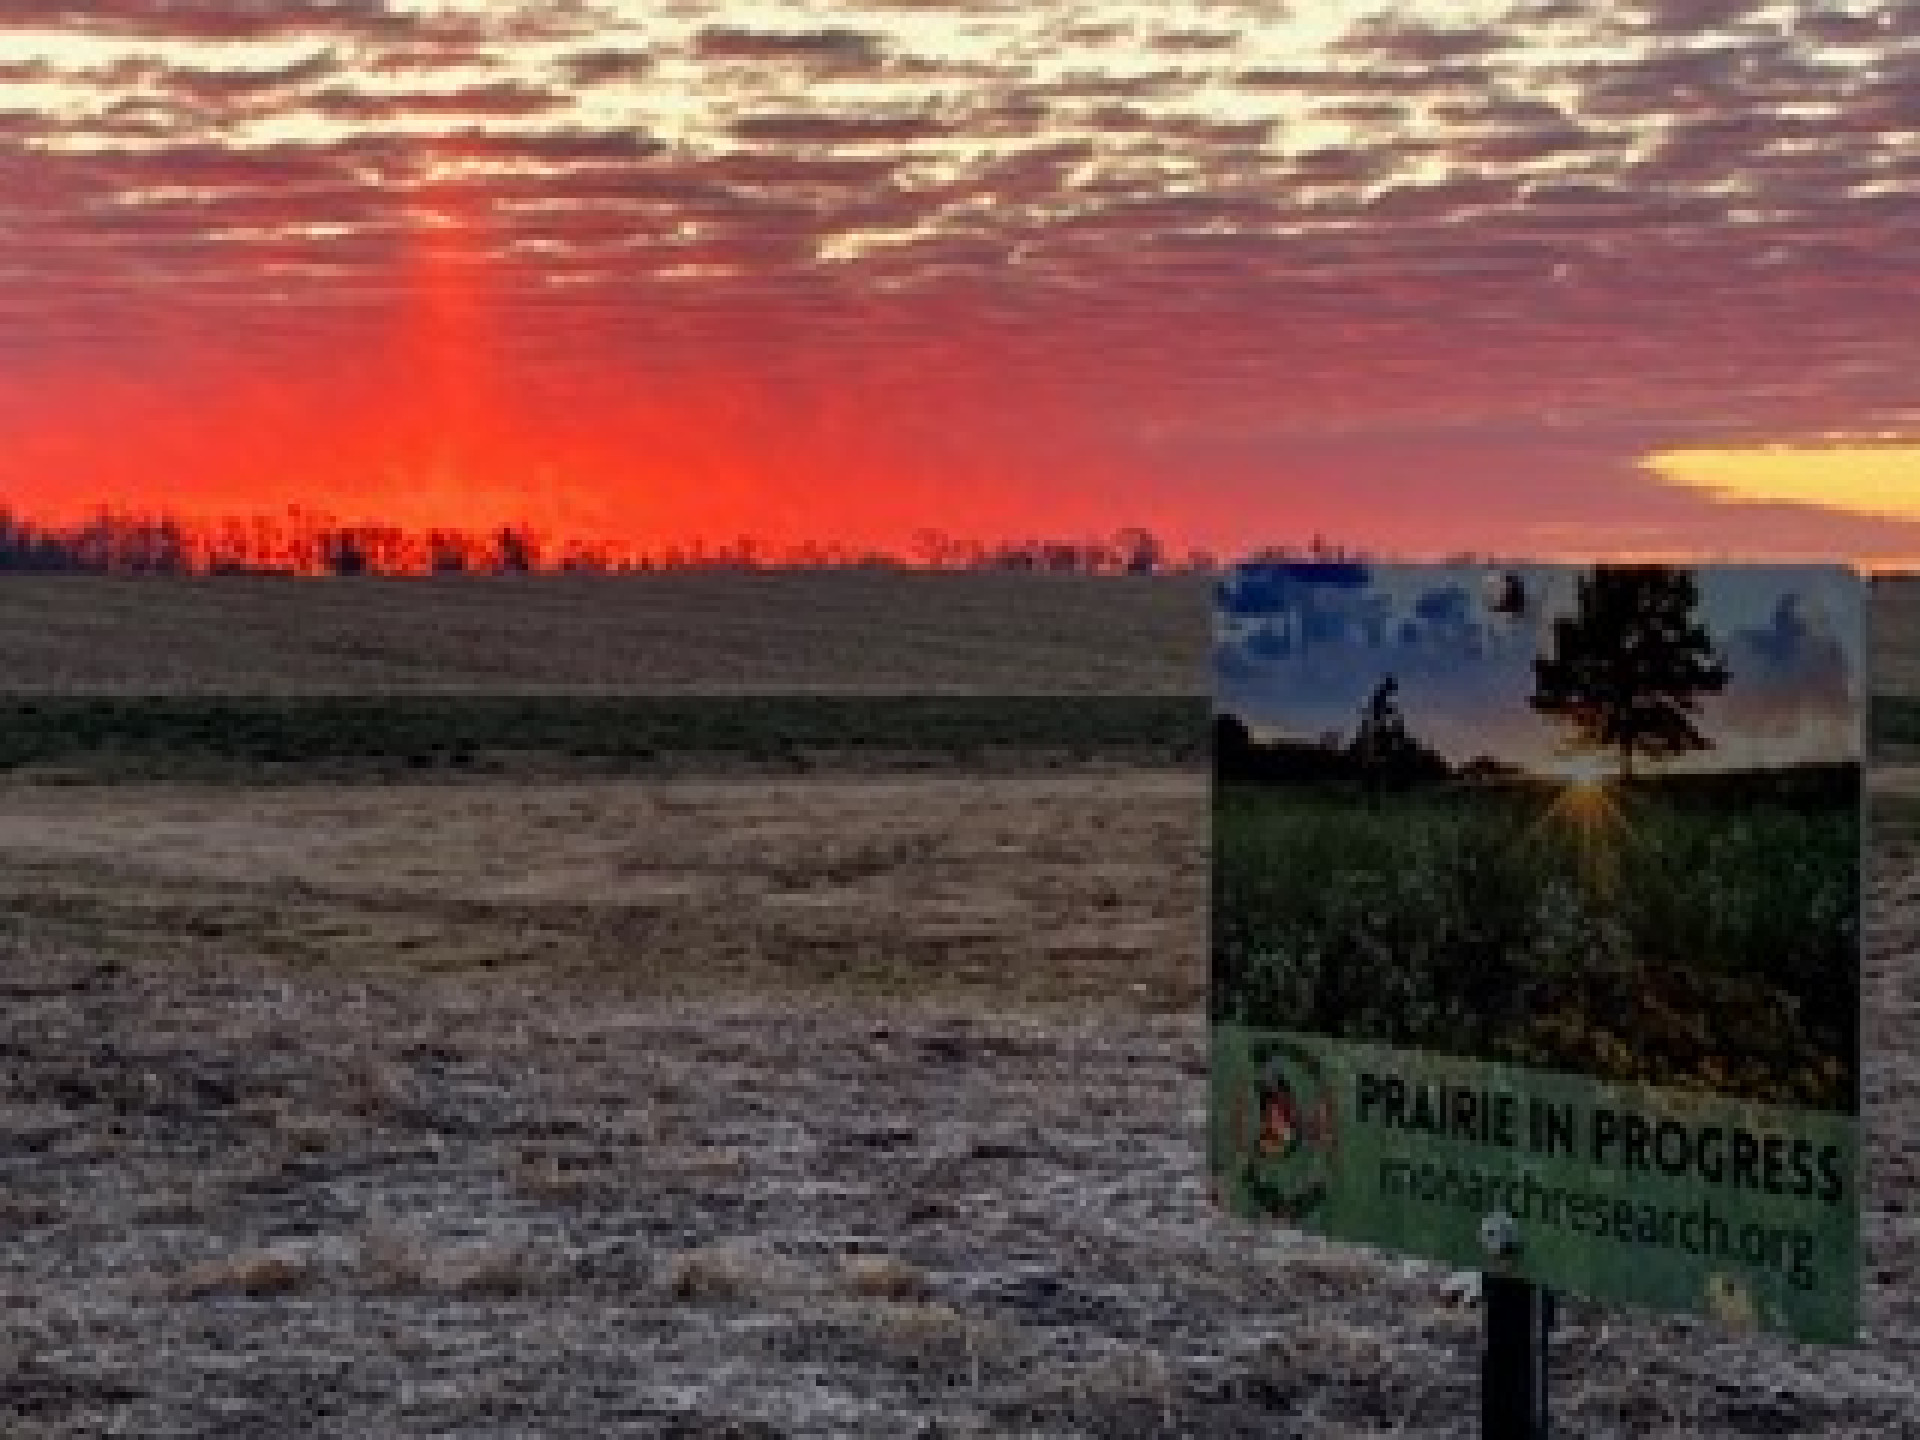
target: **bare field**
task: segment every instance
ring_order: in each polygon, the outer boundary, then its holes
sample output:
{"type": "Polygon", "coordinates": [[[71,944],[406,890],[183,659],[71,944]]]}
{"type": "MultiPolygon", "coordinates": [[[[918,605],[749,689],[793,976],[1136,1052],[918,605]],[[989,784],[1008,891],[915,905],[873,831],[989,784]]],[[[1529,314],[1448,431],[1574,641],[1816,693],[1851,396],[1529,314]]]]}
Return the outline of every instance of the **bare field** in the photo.
{"type": "MultiPolygon", "coordinates": [[[[821,572],[687,573],[608,577],[543,576],[392,580],[166,579],[0,576],[0,687],[13,694],[279,694],[633,692],[1204,695],[1209,691],[1208,579],[1195,577],[1120,578],[974,573],[821,572]]],[[[1887,579],[1874,589],[1875,689],[1920,698],[1920,579],[1887,579]]]]}
{"type": "MultiPolygon", "coordinates": [[[[116,785],[47,767],[0,776],[0,1435],[17,1436],[1294,1436],[1471,1434],[1480,1320],[1455,1278],[1421,1265],[1222,1220],[1203,1193],[1206,781],[1196,769],[829,759],[811,773],[692,757],[586,779],[555,766],[260,784],[244,770],[198,784],[134,756],[116,785]]],[[[1198,695],[1206,692],[1205,582],[863,574],[379,582],[0,580],[0,658],[15,694],[693,691],[1198,695]]],[[[1838,1352],[1741,1337],[1688,1320],[1572,1305],[1556,1342],[1555,1414],[1565,1435],[1919,1435],[1920,1182],[1920,769],[1882,768],[1871,889],[1868,1001],[1868,1344],[1838,1352]]],[[[1876,591],[1876,689],[1920,697],[1920,584],[1876,591]]]]}
{"type": "Polygon", "coordinates": [[[324,970],[385,962],[413,971],[526,964],[542,983],[581,974],[638,994],[720,986],[782,987],[825,979],[910,995],[968,989],[981,998],[1088,1000],[1128,986],[1158,1004],[1185,1009],[1200,1004],[1203,782],[1191,772],[1103,767],[999,776],[948,767],[947,773],[832,773],[811,781],[752,770],[620,780],[287,787],[16,784],[0,792],[0,900],[17,922],[80,935],[95,947],[177,954],[185,932],[202,955],[273,959],[324,970]]]}
{"type": "Polygon", "coordinates": [[[0,577],[0,673],[14,693],[352,694],[406,692],[706,691],[1045,694],[1199,694],[1206,693],[1208,580],[828,570],[736,574],[685,572],[602,577],[539,576],[390,579],[0,577]]]}
{"type": "Polygon", "coordinates": [[[1920,577],[1878,580],[1874,587],[1870,622],[1873,645],[1873,685],[1876,693],[1920,698],[1920,577]]]}
{"type": "MultiPolygon", "coordinates": [[[[8,1435],[1299,1436],[1472,1434],[1479,1314],[1432,1268],[1222,1220],[1203,1192],[1205,777],[1193,771],[1089,766],[1043,773],[710,775],[293,788],[5,785],[0,811],[0,1430],[8,1435]]],[[[1869,1344],[1838,1352],[1735,1336],[1700,1323],[1574,1304],[1557,1339],[1556,1418],[1567,1436],[1920,1434],[1916,1124],[1920,1119],[1920,826],[1900,822],[1902,780],[1876,833],[1869,945],[1869,1344]]]]}

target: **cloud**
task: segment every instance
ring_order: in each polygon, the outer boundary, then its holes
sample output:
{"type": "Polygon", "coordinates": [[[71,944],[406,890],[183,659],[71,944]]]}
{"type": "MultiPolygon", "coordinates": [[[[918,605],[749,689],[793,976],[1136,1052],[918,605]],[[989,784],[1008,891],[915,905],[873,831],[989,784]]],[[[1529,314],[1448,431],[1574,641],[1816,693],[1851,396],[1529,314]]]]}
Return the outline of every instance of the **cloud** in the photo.
{"type": "Polygon", "coordinates": [[[1911,36],[1917,23],[1913,7],[1889,4],[1884,7],[1857,12],[1834,9],[1809,9],[1795,15],[1791,23],[1795,37],[1804,41],[1831,47],[1877,47],[1901,32],[1911,36]]]}
{"type": "Polygon", "coordinates": [[[701,30],[695,40],[695,54],[707,61],[791,62],[836,71],[878,68],[884,61],[887,50],[875,33],[841,28],[779,32],[716,26],[701,30]]]}
{"type": "Polygon", "coordinates": [[[447,116],[463,119],[485,117],[515,118],[553,110],[565,104],[564,97],[553,91],[516,81],[501,82],[446,90],[370,91],[334,86],[311,95],[307,102],[316,113],[332,118],[363,122],[447,116]]]}
{"type": "Polygon", "coordinates": [[[291,98],[287,93],[337,75],[343,66],[339,53],[331,47],[323,47],[283,64],[258,67],[182,67],[155,66],[150,82],[170,95],[194,103],[218,107],[243,104],[258,105],[285,103],[291,98]]]}
{"type": "Polygon", "coordinates": [[[1492,749],[1518,759],[1523,739],[1530,759],[1544,749],[1544,736],[1524,704],[1536,639],[1529,629],[1488,615],[1476,601],[1478,573],[1413,571],[1392,567],[1344,572],[1292,566],[1256,622],[1243,623],[1226,614],[1227,637],[1216,640],[1216,679],[1228,706],[1259,726],[1297,739],[1352,733],[1362,705],[1390,675],[1406,719],[1415,734],[1457,761],[1492,749]]]}
{"type": "Polygon", "coordinates": [[[648,51],[623,48],[589,48],[568,53],[560,62],[571,83],[578,86],[592,86],[637,80],[654,67],[654,58],[648,51]]]}
{"type": "Polygon", "coordinates": [[[1412,96],[1474,93],[1487,87],[1490,72],[1479,64],[1457,64],[1421,65],[1370,64],[1348,68],[1308,68],[1288,66],[1260,66],[1241,70],[1231,76],[1231,82],[1243,90],[1344,101],[1382,96],[1412,96]]]}
{"type": "Polygon", "coordinates": [[[1236,565],[1216,587],[1218,607],[1228,615],[1243,618],[1281,615],[1294,610],[1313,610],[1318,596],[1329,590],[1336,592],[1364,590],[1371,582],[1371,571],[1367,565],[1341,562],[1250,562],[1236,565]]]}
{"type": "Polygon", "coordinates": [[[488,5],[462,0],[428,9],[393,0],[84,0],[11,0],[0,14],[0,34],[27,32],[118,40],[225,45],[332,37],[373,45],[414,47],[418,54],[434,47],[458,48],[491,42],[526,43],[570,38],[603,22],[603,12],[585,0],[498,0],[488,5]]]}
{"type": "MultiPolygon", "coordinates": [[[[1331,530],[1403,533],[1396,496],[1454,486],[1404,522],[1436,535],[1471,529],[1462,507],[1489,503],[1526,535],[1579,520],[1710,537],[1714,515],[1748,538],[1809,521],[1823,537],[1861,537],[1847,516],[1674,497],[1635,462],[1656,449],[1840,434],[1920,434],[1908,316],[1920,238],[1910,222],[1920,7],[1775,11],[1749,3],[1499,6],[1474,28],[1420,21],[1419,7],[1340,27],[1308,7],[1178,4],[1151,17],[1109,0],[1063,15],[1029,6],[846,3],[830,25],[776,20],[718,0],[674,4],[155,0],[4,6],[6,109],[0,116],[0,313],[50,366],[72,345],[142,348],[142,373],[172,374],[175,337],[231,333],[234,314],[274,306],[277,348],[339,335],[343,314],[399,328],[423,323],[399,302],[433,265],[468,282],[514,338],[502,368],[546,352],[726,370],[741,354],[824,386],[872,373],[899,387],[888,424],[927,443],[935,467],[980,444],[1016,487],[1031,465],[968,435],[997,423],[1075,443],[1139,494],[1185,494],[1230,532],[1234,501],[1274,493],[1331,530]],[[934,389],[1006,411],[963,423],[934,389]],[[920,414],[948,415],[954,428],[923,434],[920,414]]],[[[1878,543],[1910,543],[1890,519],[1878,543]]]]}
{"type": "Polygon", "coordinates": [[[1501,52],[1510,44],[1509,38],[1498,27],[1442,28],[1383,17],[1356,24],[1328,48],[1332,53],[1395,65],[1421,68],[1472,63],[1501,52]]]}
{"type": "Polygon", "coordinates": [[[1155,49],[1172,54],[1215,52],[1234,49],[1242,38],[1233,31],[1198,29],[1163,30],[1152,35],[1147,42],[1155,49]]]}
{"type": "Polygon", "coordinates": [[[243,0],[88,0],[85,4],[45,0],[13,0],[0,15],[0,29],[89,33],[163,40],[221,43],[279,39],[325,33],[453,43],[485,33],[487,26],[476,18],[408,12],[390,6],[383,0],[273,0],[269,3],[247,3],[243,0]]]}
{"type": "Polygon", "coordinates": [[[956,133],[953,123],[921,110],[891,114],[772,111],[743,115],[729,126],[733,135],[742,140],[806,146],[829,146],[841,144],[899,143],[947,137],[956,133]]]}
{"type": "Polygon", "coordinates": [[[404,75],[462,70],[483,71],[499,67],[503,63],[501,51],[495,45],[482,43],[412,43],[408,44],[383,44],[360,53],[358,67],[371,75],[404,75]]]}
{"type": "Polygon", "coordinates": [[[1853,750],[1857,733],[1855,710],[1861,678],[1852,674],[1847,648],[1834,629],[1838,617],[1829,613],[1821,595],[1787,588],[1779,594],[1766,625],[1735,629],[1721,648],[1730,679],[1725,692],[1714,700],[1707,715],[1714,729],[1745,737],[1777,740],[1805,736],[1823,741],[1835,754],[1853,750]]]}

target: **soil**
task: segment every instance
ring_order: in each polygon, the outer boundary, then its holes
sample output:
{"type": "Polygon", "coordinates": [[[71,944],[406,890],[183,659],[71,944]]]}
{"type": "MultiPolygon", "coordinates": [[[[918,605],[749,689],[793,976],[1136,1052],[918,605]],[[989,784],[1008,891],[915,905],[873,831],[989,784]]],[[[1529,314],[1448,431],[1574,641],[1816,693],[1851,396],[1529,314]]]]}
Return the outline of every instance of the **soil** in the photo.
{"type": "MultiPolygon", "coordinates": [[[[1480,1319],[1469,1276],[1220,1217],[1204,1185],[1205,777],[1195,770],[1107,767],[1043,771],[670,775],[589,784],[542,779],[292,788],[7,785],[0,798],[0,1435],[15,1436],[1433,1436],[1474,1434],[1480,1319]]],[[[1885,823],[1874,834],[1867,991],[1867,1340],[1826,1350],[1731,1333],[1705,1321],[1568,1302],[1553,1346],[1556,1434],[1920,1436],[1917,1104],[1920,1100],[1920,826],[1885,823]]]]}
{"type": "Polygon", "coordinates": [[[7,604],[0,608],[0,671],[10,692],[27,694],[282,694],[629,692],[651,693],[1204,694],[1209,686],[1207,637],[1212,581],[1204,575],[1132,577],[829,568],[738,573],[721,570],[604,576],[553,575],[387,579],[167,578],[5,575],[7,604]]]}

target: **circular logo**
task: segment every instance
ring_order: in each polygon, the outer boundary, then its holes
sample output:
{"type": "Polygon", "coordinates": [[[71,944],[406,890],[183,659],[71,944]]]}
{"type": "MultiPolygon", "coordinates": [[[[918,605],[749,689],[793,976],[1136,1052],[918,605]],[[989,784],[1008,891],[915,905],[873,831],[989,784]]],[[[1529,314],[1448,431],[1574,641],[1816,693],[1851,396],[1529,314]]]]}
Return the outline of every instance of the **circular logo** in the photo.
{"type": "Polygon", "coordinates": [[[1233,1170],[1238,1189],[1259,1213],[1292,1220],[1306,1219],[1326,1201],[1337,1143],[1333,1096],[1320,1061],[1308,1048],[1290,1041],[1265,1037],[1250,1042],[1247,1058],[1250,1062],[1232,1099],[1233,1170]]]}

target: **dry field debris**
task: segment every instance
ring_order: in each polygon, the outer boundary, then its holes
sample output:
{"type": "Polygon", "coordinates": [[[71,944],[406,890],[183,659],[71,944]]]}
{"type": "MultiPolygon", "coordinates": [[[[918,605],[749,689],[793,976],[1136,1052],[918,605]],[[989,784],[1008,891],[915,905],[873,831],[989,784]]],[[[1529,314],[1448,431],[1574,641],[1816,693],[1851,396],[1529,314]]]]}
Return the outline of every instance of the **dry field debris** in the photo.
{"type": "MultiPolygon", "coordinates": [[[[1471,1434],[1479,1317],[1456,1278],[1411,1262],[1222,1220],[1208,1205],[1202,1166],[1206,782],[1197,770],[1090,767],[1025,773],[741,775],[319,787],[5,785],[0,808],[0,1427],[6,1436],[1436,1436],[1471,1434]]],[[[1740,1338],[1692,1320],[1572,1305],[1556,1344],[1556,1413],[1567,1436],[1920,1434],[1915,1125],[1920,1118],[1920,835],[1894,786],[1875,844],[1869,997],[1868,1343],[1850,1351],[1740,1338]]]]}
{"type": "Polygon", "coordinates": [[[278,578],[165,579],[6,575],[0,615],[0,668],[13,692],[51,694],[291,694],[596,692],[890,692],[908,694],[1204,694],[1208,686],[1207,611],[1212,583],[1204,577],[1128,577],[829,570],[750,573],[684,572],[619,576],[524,576],[294,581],[278,578]]]}
{"type": "Polygon", "coordinates": [[[1920,699],[1920,575],[1880,580],[1873,588],[1869,621],[1873,651],[1873,687],[1877,693],[1920,699]]]}

